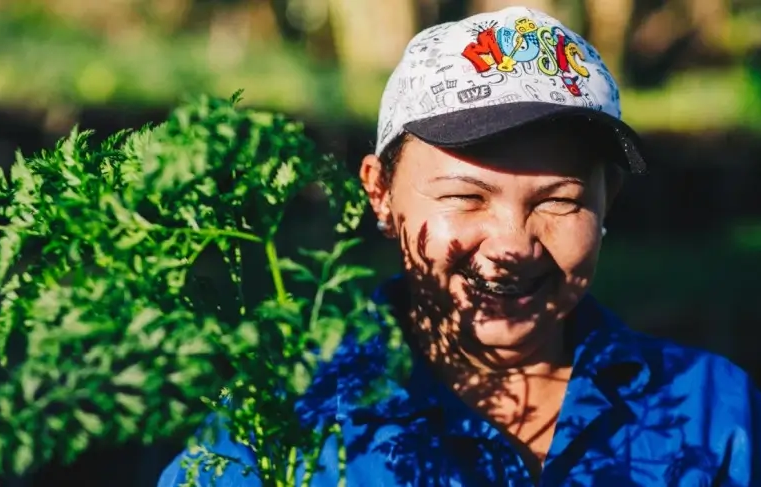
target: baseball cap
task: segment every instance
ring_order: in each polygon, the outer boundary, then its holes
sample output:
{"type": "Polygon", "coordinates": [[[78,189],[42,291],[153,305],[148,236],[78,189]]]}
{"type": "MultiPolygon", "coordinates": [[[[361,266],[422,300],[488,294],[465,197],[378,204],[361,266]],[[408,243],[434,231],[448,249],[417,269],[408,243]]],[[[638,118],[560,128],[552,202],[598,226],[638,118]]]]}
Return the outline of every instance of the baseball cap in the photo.
{"type": "Polygon", "coordinates": [[[643,173],[646,169],[639,137],[633,129],[622,120],[618,85],[594,47],[579,35],[548,14],[525,7],[509,7],[499,11],[477,14],[460,21],[435,25],[420,32],[408,44],[400,62],[388,80],[380,104],[376,149],[379,156],[390,142],[405,132],[437,147],[454,148],[472,145],[529,123],[566,119],[583,119],[601,124],[617,137],[625,155],[622,159],[632,173],[643,173]]]}

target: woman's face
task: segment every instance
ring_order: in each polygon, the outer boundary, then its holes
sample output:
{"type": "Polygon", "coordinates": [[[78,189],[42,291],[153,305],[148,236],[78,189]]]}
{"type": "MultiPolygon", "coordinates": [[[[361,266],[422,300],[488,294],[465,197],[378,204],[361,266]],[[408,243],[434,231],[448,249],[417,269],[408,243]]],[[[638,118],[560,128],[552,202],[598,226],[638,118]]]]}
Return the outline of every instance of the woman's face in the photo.
{"type": "Polygon", "coordinates": [[[569,131],[550,132],[545,129],[529,131],[466,151],[453,152],[439,149],[414,138],[405,144],[390,186],[383,184],[378,160],[372,156],[366,157],[361,174],[378,218],[388,223],[390,235],[398,238],[412,286],[413,307],[419,311],[417,333],[429,334],[432,342],[450,349],[455,346],[470,354],[480,354],[503,362],[523,360],[561,333],[559,325],[590,285],[600,249],[602,221],[617,184],[606,184],[604,163],[594,158],[590,140],[579,140],[569,131]]]}

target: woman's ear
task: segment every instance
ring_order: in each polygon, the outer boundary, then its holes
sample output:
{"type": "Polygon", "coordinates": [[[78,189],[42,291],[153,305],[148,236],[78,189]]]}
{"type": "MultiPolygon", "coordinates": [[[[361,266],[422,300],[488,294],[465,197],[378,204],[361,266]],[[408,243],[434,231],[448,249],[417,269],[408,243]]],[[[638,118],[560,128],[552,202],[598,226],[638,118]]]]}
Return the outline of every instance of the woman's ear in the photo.
{"type": "Polygon", "coordinates": [[[371,154],[364,157],[359,173],[360,179],[367,194],[372,208],[380,224],[379,227],[387,236],[392,237],[393,227],[393,220],[390,209],[390,189],[388,179],[384,171],[381,161],[377,156],[371,154]]]}
{"type": "Polygon", "coordinates": [[[381,162],[377,156],[371,154],[364,157],[359,172],[360,179],[367,194],[371,205],[377,217],[380,218],[388,206],[388,200],[389,190],[381,162]]]}

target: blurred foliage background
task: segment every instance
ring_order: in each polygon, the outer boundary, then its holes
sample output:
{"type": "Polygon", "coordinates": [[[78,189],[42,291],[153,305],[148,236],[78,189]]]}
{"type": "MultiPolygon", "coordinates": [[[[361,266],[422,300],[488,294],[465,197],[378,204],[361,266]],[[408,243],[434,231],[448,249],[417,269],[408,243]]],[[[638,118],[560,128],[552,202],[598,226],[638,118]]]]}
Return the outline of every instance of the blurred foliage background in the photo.
{"type": "MultiPolygon", "coordinates": [[[[77,124],[103,138],[116,130],[161,120],[184,94],[204,92],[225,96],[244,88],[244,104],[288,113],[303,120],[323,147],[357,168],[362,155],[373,147],[375,118],[383,84],[409,39],[423,27],[515,3],[546,10],[595,43],[621,83],[624,118],[641,132],[649,148],[650,175],[630,179],[610,217],[595,293],[635,328],[729,356],[761,381],[761,357],[758,353],[761,281],[761,28],[761,0],[242,0],[1,0],[0,5],[0,163],[7,168],[18,149],[27,154],[47,147],[77,124]]],[[[63,481],[80,486],[154,486],[159,472],[184,443],[182,439],[148,448],[98,446],[72,466],[56,466],[11,484],[15,487],[58,485],[63,481]]],[[[283,235],[284,248],[308,241],[317,246],[330,244],[331,230],[319,194],[307,192],[290,213],[283,235]]],[[[358,253],[386,278],[399,268],[395,247],[378,236],[370,214],[359,231],[366,243],[358,253]]],[[[203,271],[214,277],[213,264],[203,271]]]]}

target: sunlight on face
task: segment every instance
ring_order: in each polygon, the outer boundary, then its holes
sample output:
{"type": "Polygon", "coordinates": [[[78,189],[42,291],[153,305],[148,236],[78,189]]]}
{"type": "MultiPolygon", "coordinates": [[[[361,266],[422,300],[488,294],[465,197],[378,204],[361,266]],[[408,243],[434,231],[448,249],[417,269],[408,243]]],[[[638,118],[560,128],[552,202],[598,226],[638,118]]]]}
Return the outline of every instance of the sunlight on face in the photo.
{"type": "Polygon", "coordinates": [[[604,165],[589,147],[588,141],[580,141],[569,131],[523,131],[519,137],[504,138],[466,151],[444,151],[413,138],[404,148],[386,202],[398,234],[407,270],[411,277],[419,334],[430,336],[430,353],[451,351],[452,347],[500,361],[523,358],[541,348],[544,342],[561,333],[561,322],[588,289],[596,267],[606,203],[606,182],[604,165]]]}

